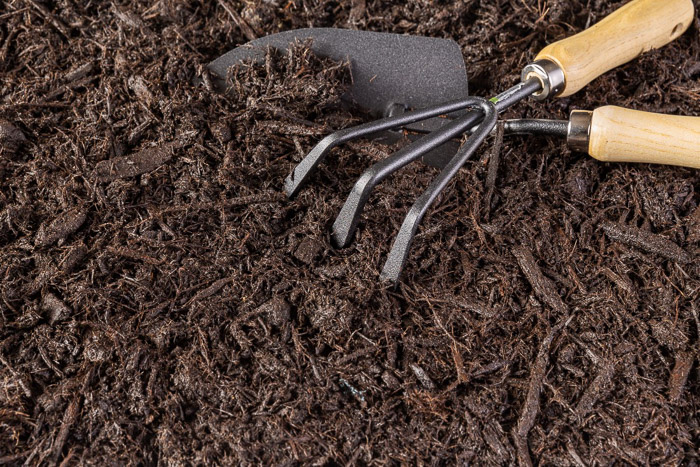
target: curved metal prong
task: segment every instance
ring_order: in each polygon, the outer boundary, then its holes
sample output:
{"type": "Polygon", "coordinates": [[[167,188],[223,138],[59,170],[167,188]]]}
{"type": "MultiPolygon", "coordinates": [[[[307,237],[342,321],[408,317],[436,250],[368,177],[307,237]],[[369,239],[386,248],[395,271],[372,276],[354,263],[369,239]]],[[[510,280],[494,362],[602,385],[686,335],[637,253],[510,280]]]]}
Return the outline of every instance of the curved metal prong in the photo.
{"type": "MultiPolygon", "coordinates": [[[[478,110],[469,113],[447,124],[440,129],[426,135],[415,141],[383,160],[375,164],[363,173],[354,186],[332,227],[332,237],[334,244],[338,247],[347,247],[351,241],[363,208],[375,186],[389,175],[416,160],[429,151],[462,134],[481,120],[483,114],[478,110]]],[[[472,97],[462,101],[469,107],[482,107],[483,98],[472,97]]]]}
{"type": "Polygon", "coordinates": [[[489,134],[497,122],[498,113],[496,107],[490,102],[484,99],[474,99],[475,104],[479,106],[483,112],[483,120],[472,135],[428,188],[417,200],[411,208],[398,233],[381,274],[382,279],[396,283],[404,266],[413,239],[419,225],[427,210],[450,181],[464,164],[475,152],[489,134]]]}
{"type": "Polygon", "coordinates": [[[400,115],[362,124],[357,126],[337,131],[327,136],[315,146],[303,160],[296,166],[294,170],[285,180],[285,192],[290,197],[294,196],[299,190],[303,184],[327,155],[331,149],[346,142],[376,133],[400,127],[441,115],[447,114],[461,110],[472,105],[472,99],[462,99],[406,113],[400,115]]]}

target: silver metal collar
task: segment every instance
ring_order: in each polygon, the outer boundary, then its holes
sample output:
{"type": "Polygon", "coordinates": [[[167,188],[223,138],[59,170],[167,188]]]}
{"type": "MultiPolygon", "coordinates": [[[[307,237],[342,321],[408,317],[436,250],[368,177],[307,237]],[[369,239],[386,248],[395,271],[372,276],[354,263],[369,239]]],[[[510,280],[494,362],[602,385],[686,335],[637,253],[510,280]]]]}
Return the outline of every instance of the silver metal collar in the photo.
{"type": "Polygon", "coordinates": [[[572,150],[588,153],[589,149],[592,118],[593,113],[591,111],[577,110],[571,111],[567,133],[567,143],[572,150]]]}
{"type": "Polygon", "coordinates": [[[522,72],[521,79],[523,82],[530,78],[535,77],[541,81],[542,85],[542,89],[540,92],[533,94],[534,98],[539,101],[547,99],[549,97],[555,97],[560,94],[564,90],[566,82],[565,74],[559,65],[552,61],[547,59],[543,59],[535,61],[524,68],[522,72]]]}

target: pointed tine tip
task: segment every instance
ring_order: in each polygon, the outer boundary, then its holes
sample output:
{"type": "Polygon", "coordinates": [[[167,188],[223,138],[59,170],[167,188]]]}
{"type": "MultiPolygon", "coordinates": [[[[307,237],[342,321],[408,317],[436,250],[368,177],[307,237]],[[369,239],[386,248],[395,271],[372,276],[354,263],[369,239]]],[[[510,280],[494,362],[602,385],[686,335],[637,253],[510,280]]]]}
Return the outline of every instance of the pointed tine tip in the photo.
{"type": "Polygon", "coordinates": [[[295,183],[294,178],[294,172],[286,177],[284,184],[284,191],[288,198],[293,198],[297,193],[300,186],[299,184],[295,183]]]}
{"type": "Polygon", "coordinates": [[[391,250],[380,275],[380,278],[384,281],[397,284],[404,266],[407,251],[410,243],[407,244],[397,239],[391,250]]]}
{"type": "Polygon", "coordinates": [[[359,215],[357,211],[358,197],[355,191],[353,190],[348,197],[332,226],[331,238],[334,246],[337,248],[346,248],[351,243],[354,232],[355,218],[359,215]]]}
{"type": "Polygon", "coordinates": [[[361,214],[366,201],[375,183],[375,171],[371,168],[362,174],[352,189],[334,223],[332,229],[332,238],[337,247],[342,248],[347,247],[351,243],[361,214]]]}
{"type": "Polygon", "coordinates": [[[392,287],[394,289],[398,288],[399,281],[399,277],[391,272],[386,272],[386,266],[380,275],[380,280],[387,285],[392,287]]]}
{"type": "Polygon", "coordinates": [[[331,236],[332,243],[335,248],[345,248],[349,246],[352,240],[351,236],[346,225],[342,222],[337,219],[333,226],[331,236]]]}
{"type": "Polygon", "coordinates": [[[427,196],[424,192],[414,204],[409,211],[406,216],[395,239],[384,266],[381,275],[383,279],[397,283],[404,268],[413,239],[420,223],[424,213],[425,200],[427,196]]]}
{"type": "Polygon", "coordinates": [[[285,180],[285,185],[284,190],[288,197],[292,197],[296,195],[310,175],[317,170],[318,165],[323,161],[332,148],[340,142],[340,135],[343,135],[340,131],[327,136],[314,146],[299,164],[297,164],[291,174],[285,180]]]}
{"type": "Polygon", "coordinates": [[[380,276],[383,280],[398,283],[401,274],[406,260],[408,251],[410,247],[412,238],[412,234],[406,235],[405,223],[404,225],[396,238],[388,256],[380,276]]]}
{"type": "Polygon", "coordinates": [[[288,197],[291,198],[295,196],[304,184],[304,183],[311,173],[316,169],[317,163],[314,157],[315,156],[312,151],[307,157],[300,162],[287,177],[284,184],[284,190],[288,197]]]}

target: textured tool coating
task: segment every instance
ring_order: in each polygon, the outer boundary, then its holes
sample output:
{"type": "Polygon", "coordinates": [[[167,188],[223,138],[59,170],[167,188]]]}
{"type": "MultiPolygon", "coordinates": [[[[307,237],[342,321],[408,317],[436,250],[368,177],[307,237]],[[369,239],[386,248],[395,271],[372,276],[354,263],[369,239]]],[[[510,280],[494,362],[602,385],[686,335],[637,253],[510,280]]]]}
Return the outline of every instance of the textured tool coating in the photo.
{"type": "Polygon", "coordinates": [[[406,113],[400,115],[366,123],[337,131],[327,136],[317,144],[301,162],[297,165],[292,173],[285,179],[285,191],[289,197],[294,196],[333,148],[339,145],[358,138],[372,135],[379,132],[396,128],[437,116],[465,109],[473,103],[473,99],[464,99],[406,113]]]}
{"type": "Polygon", "coordinates": [[[353,103],[382,117],[393,104],[402,104],[410,108],[420,108],[468,97],[467,75],[462,53],[455,41],[445,39],[333,28],[308,28],[283,32],[258,39],[233,49],[209,64],[208,69],[221,79],[225,79],[228,68],[245,60],[263,60],[267,47],[285,50],[296,41],[312,40],[310,47],[317,55],[339,61],[347,60],[351,63],[352,85],[345,97],[353,103]]]}
{"type": "MultiPolygon", "coordinates": [[[[337,247],[345,247],[350,244],[359,220],[360,215],[373,189],[386,177],[419,158],[429,151],[444,144],[451,139],[466,133],[483,119],[483,114],[478,108],[446,124],[441,128],[426,135],[398,151],[387,158],[375,164],[363,173],[354,186],[333,225],[332,240],[337,247]]],[[[541,85],[537,79],[532,79],[523,83],[519,83],[503,93],[490,100],[496,109],[497,114],[530,95],[540,89],[541,85]]],[[[467,98],[464,102],[469,102],[471,106],[482,108],[483,98],[467,98]]]]}
{"type": "MultiPolygon", "coordinates": [[[[390,156],[373,165],[363,173],[354,186],[332,227],[332,238],[335,245],[339,247],[345,247],[349,245],[356,229],[362,211],[373,189],[388,176],[410,163],[418,159],[427,152],[466,132],[482,118],[481,112],[469,112],[468,114],[449,123],[439,130],[428,134],[406,146],[390,156]]],[[[470,98],[472,103],[476,102],[475,98],[470,98]]]]}
{"type": "Polygon", "coordinates": [[[411,208],[405,219],[395,240],[381,274],[382,279],[393,283],[397,283],[409,252],[411,244],[420,223],[425,214],[437,197],[464,164],[476,151],[497,123],[498,112],[494,104],[482,98],[472,98],[472,105],[479,107],[483,113],[483,119],[476,130],[424,193],[419,197],[411,208]]]}

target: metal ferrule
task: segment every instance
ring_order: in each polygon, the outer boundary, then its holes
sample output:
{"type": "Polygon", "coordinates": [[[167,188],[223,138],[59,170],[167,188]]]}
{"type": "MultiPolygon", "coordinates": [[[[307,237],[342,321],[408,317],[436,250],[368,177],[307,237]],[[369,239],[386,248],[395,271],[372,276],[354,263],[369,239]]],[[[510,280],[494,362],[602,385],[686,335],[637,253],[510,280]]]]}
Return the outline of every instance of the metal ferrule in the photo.
{"type": "Polygon", "coordinates": [[[572,150],[588,153],[589,149],[591,125],[593,112],[580,110],[575,110],[571,112],[568,126],[567,137],[567,143],[572,150]]]}
{"type": "Polygon", "coordinates": [[[565,74],[559,65],[552,61],[547,59],[541,59],[535,61],[524,68],[520,80],[524,82],[533,77],[537,78],[542,83],[542,90],[532,95],[537,100],[544,100],[550,97],[555,97],[564,91],[566,81],[565,74]]]}

